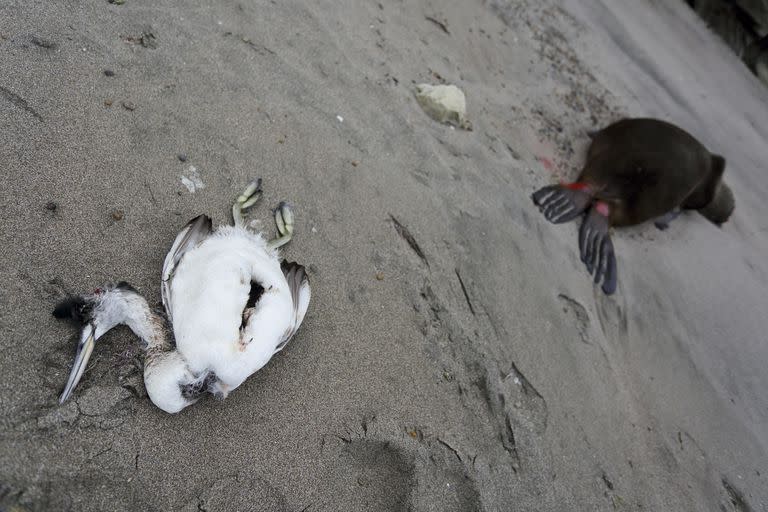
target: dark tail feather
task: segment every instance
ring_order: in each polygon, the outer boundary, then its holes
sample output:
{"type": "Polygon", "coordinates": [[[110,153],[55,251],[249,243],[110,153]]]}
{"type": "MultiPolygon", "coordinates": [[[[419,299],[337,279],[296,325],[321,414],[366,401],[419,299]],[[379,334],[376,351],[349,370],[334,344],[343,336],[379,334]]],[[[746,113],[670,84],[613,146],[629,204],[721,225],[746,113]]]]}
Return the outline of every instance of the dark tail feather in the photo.
{"type": "Polygon", "coordinates": [[[532,195],[533,202],[538,206],[540,210],[550,222],[557,224],[570,221],[581,215],[587,208],[592,200],[592,194],[585,190],[574,189],[561,185],[552,185],[540,189],[532,195]]]}

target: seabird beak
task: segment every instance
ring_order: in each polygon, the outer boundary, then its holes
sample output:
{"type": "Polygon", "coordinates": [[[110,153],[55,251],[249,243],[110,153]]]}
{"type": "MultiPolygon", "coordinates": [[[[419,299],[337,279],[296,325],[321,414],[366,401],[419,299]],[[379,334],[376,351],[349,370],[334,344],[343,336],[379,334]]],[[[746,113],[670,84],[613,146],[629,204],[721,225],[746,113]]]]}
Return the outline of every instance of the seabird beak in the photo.
{"type": "Polygon", "coordinates": [[[59,399],[59,403],[62,404],[69,399],[78,383],[81,379],[85,371],[93,350],[95,343],[95,326],[92,324],[87,324],[83,329],[77,351],[73,367],[69,376],[68,381],[59,399]]]}

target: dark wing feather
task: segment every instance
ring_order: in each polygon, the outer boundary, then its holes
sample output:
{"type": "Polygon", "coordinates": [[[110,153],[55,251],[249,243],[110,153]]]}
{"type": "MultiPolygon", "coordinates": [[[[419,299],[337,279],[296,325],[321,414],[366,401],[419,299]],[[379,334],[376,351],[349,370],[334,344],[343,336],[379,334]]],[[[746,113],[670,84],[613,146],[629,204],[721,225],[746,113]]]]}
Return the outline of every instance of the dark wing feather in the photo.
{"type": "Polygon", "coordinates": [[[162,300],[168,319],[172,321],[171,314],[171,302],[170,285],[174,272],[185,253],[195,247],[212,233],[212,223],[210,218],[206,215],[200,215],[189,222],[177,236],[171,248],[166,256],[163,267],[161,291],[162,300]]]}
{"type": "Polygon", "coordinates": [[[302,308],[301,294],[303,288],[307,287],[308,292],[309,279],[304,267],[298,263],[283,261],[281,264],[281,268],[286,278],[290,290],[293,306],[293,316],[291,324],[281,341],[276,348],[276,352],[282,349],[295,334],[298,329],[306,311],[306,305],[302,308]]]}

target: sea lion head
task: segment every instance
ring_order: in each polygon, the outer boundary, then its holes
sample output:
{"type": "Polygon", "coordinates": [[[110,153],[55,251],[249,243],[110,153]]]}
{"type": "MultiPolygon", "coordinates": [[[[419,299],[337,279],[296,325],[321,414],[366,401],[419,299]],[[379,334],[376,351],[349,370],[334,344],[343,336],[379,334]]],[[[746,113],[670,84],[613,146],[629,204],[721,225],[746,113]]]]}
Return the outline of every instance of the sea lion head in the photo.
{"type": "Polygon", "coordinates": [[[713,223],[719,226],[729,219],[735,207],[735,199],[732,191],[729,186],[721,181],[717,186],[713,200],[706,206],[698,210],[703,216],[713,223]]]}

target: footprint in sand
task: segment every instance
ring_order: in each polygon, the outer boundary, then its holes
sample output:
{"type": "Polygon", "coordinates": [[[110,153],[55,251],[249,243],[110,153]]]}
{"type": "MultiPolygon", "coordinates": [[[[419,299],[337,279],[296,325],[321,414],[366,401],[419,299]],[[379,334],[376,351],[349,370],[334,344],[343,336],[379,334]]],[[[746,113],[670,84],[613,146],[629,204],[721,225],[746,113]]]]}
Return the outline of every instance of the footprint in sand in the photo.
{"type": "Polygon", "coordinates": [[[393,423],[385,427],[374,418],[363,421],[357,432],[346,429],[347,433],[343,436],[329,436],[324,448],[329,478],[323,485],[328,487],[334,497],[333,506],[319,507],[319,510],[365,510],[370,512],[385,511],[439,510],[443,512],[469,512],[482,510],[479,495],[467,469],[472,461],[462,459],[461,453],[434,437],[423,435],[410,435],[393,423]]]}

